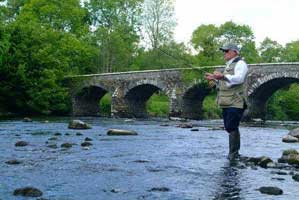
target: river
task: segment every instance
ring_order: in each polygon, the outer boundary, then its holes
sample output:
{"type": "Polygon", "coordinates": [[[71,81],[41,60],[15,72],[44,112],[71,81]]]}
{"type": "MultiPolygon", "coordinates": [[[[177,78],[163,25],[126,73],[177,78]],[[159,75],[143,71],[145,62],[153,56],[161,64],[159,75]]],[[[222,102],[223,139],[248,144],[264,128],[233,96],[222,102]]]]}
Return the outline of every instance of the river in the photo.
{"type": "MultiPolygon", "coordinates": [[[[226,158],[228,147],[228,136],[223,130],[210,128],[221,126],[222,121],[191,121],[199,131],[191,131],[187,128],[179,128],[175,126],[182,122],[177,122],[160,119],[130,121],[122,119],[96,118],[80,118],[84,121],[92,125],[93,129],[83,130],[74,130],[68,129],[69,118],[53,118],[44,123],[44,119],[36,119],[32,122],[27,123],[17,119],[0,121],[0,200],[18,200],[38,198],[27,198],[13,195],[14,189],[29,186],[35,187],[43,191],[43,199],[56,200],[104,200],[159,199],[182,200],[231,199],[274,199],[293,200],[299,198],[298,190],[299,182],[295,182],[290,175],[280,175],[273,173],[274,169],[255,168],[242,165],[236,165],[232,166],[226,158]],[[106,131],[111,128],[126,129],[138,131],[138,136],[107,136],[106,131]],[[262,186],[275,186],[283,189],[284,194],[279,196],[261,194],[257,189],[262,186]],[[88,148],[84,148],[80,145],[86,137],[90,138],[93,145],[88,148]],[[15,147],[16,141],[26,141],[30,145],[22,147],[15,147]],[[5,162],[13,159],[21,160],[21,164],[15,165],[10,165],[5,162]],[[74,144],[71,148],[66,149],[59,146],[66,142],[74,144]],[[57,144],[57,148],[53,148],[53,144],[57,144]],[[52,143],[52,148],[47,147],[52,143]]],[[[241,133],[241,154],[247,156],[268,156],[276,161],[281,155],[283,150],[290,148],[298,148],[298,144],[282,143],[281,138],[288,133],[286,126],[278,126],[274,123],[263,126],[251,126],[243,123],[240,129],[241,133]]]]}

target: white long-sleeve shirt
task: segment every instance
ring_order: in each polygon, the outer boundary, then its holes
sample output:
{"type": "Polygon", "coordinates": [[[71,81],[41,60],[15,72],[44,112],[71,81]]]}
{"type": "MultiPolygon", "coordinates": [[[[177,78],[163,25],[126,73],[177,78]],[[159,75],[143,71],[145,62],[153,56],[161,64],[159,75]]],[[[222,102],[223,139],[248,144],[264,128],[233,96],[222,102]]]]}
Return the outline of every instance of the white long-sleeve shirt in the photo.
{"type": "MultiPolygon", "coordinates": [[[[239,60],[236,65],[234,69],[234,75],[228,75],[230,74],[225,75],[225,76],[228,81],[226,81],[226,86],[228,87],[232,87],[230,86],[235,85],[243,83],[245,80],[246,75],[248,71],[248,67],[246,63],[242,60],[239,60]]],[[[233,60],[237,57],[233,58],[226,63],[226,67],[230,67],[229,66],[233,61],[233,60]]]]}

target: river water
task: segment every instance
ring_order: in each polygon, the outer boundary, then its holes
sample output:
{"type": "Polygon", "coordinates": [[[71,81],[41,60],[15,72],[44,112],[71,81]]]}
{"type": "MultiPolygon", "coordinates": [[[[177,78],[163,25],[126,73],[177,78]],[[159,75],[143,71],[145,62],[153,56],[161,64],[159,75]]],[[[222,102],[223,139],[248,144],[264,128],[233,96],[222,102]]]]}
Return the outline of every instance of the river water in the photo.
{"type": "MultiPolygon", "coordinates": [[[[66,200],[155,199],[183,200],[230,199],[277,199],[290,200],[299,199],[299,182],[295,182],[290,175],[280,175],[273,173],[274,169],[253,168],[240,165],[231,165],[226,158],[228,147],[228,136],[223,130],[215,130],[210,127],[221,127],[221,121],[191,121],[197,126],[198,132],[176,127],[179,122],[159,120],[126,121],[122,119],[92,118],[82,118],[82,120],[91,124],[93,128],[88,130],[71,130],[67,128],[70,118],[49,119],[48,123],[38,120],[28,123],[17,120],[8,120],[0,121],[0,200],[21,199],[38,199],[13,196],[14,189],[29,186],[35,187],[43,191],[43,199],[58,200],[66,200]],[[138,136],[107,136],[106,131],[111,128],[126,129],[138,131],[138,136]],[[279,196],[261,194],[257,189],[263,186],[275,186],[283,189],[284,194],[279,196]],[[81,144],[87,136],[92,139],[89,149],[81,147],[81,144]],[[23,162],[17,165],[9,165],[5,162],[13,159],[19,160],[23,162]],[[24,147],[15,147],[15,143],[22,140],[30,144],[24,147]],[[61,148],[60,145],[66,142],[74,144],[70,149],[61,148]],[[49,148],[48,144],[57,144],[58,148],[49,148]],[[83,135],[77,135],[78,131],[83,135]]],[[[268,156],[277,161],[284,149],[291,148],[298,148],[298,144],[281,143],[281,137],[289,132],[284,126],[271,126],[255,127],[242,124],[241,129],[241,154],[247,156],[268,156]]]]}

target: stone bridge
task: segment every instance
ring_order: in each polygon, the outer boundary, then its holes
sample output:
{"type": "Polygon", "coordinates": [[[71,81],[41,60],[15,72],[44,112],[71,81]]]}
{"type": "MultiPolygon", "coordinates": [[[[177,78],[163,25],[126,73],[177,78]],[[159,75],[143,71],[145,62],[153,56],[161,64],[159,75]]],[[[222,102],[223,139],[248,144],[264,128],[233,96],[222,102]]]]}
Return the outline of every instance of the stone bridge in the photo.
{"type": "MultiPolygon", "coordinates": [[[[85,75],[69,77],[66,78],[66,83],[69,87],[72,98],[72,113],[76,116],[100,116],[101,112],[99,101],[106,93],[110,93],[112,97],[111,108],[111,115],[114,117],[121,117],[132,118],[130,117],[142,118],[147,117],[146,104],[147,100],[156,92],[161,91],[169,97],[169,116],[179,117],[193,119],[201,119],[203,114],[202,106],[204,98],[211,92],[204,80],[203,75],[205,71],[223,70],[223,66],[214,66],[215,67],[181,68],[177,69],[155,70],[114,73],[85,75]]],[[[264,119],[267,101],[275,91],[288,85],[294,83],[299,83],[299,63],[273,63],[271,64],[255,64],[249,65],[249,71],[245,85],[245,92],[248,104],[248,108],[245,115],[250,118],[260,118],[264,119]]]]}

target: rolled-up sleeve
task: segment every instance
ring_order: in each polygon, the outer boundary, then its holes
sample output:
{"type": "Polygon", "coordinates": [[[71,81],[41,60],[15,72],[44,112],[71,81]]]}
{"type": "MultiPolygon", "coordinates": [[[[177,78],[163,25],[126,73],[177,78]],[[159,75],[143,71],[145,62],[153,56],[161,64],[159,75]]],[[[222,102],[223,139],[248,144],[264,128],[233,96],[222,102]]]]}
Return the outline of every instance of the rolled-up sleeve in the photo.
{"type": "Polygon", "coordinates": [[[225,75],[225,76],[228,81],[226,83],[227,86],[229,87],[233,85],[242,84],[245,80],[246,75],[248,71],[248,67],[246,63],[242,60],[241,60],[239,61],[238,61],[235,67],[234,71],[234,75],[228,75],[230,74],[225,75]]]}

